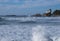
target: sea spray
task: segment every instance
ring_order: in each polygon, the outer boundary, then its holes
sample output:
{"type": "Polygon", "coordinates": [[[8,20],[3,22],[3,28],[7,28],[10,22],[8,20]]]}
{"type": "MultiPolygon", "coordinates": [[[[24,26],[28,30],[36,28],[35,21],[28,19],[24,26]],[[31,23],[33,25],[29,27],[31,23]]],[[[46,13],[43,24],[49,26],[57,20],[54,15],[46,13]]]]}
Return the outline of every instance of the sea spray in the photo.
{"type": "Polygon", "coordinates": [[[32,29],[32,34],[33,38],[32,36],[32,41],[53,41],[50,37],[49,33],[45,31],[44,26],[41,26],[39,25],[35,27],[32,29]]]}
{"type": "Polygon", "coordinates": [[[60,36],[55,36],[51,38],[54,40],[52,41],[60,41],[60,36]]]}
{"type": "Polygon", "coordinates": [[[60,17],[22,17],[24,18],[21,17],[17,18],[19,17],[15,18],[9,17],[11,18],[8,17],[7,19],[5,16],[3,21],[0,21],[0,41],[60,41],[60,17]],[[10,39],[10,37],[11,37],[11,38],[10,39]]]}

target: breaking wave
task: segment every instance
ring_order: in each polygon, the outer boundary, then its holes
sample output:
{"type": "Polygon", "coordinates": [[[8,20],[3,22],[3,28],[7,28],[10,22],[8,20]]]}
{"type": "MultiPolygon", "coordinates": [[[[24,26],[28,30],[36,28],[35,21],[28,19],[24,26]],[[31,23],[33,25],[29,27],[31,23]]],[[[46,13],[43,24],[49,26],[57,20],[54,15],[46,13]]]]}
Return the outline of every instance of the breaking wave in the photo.
{"type": "Polygon", "coordinates": [[[3,17],[1,18],[0,19],[0,41],[60,41],[60,17],[3,17]],[[22,23],[23,23],[23,24],[22,25],[22,23]],[[27,24],[24,24],[25,23],[27,24]],[[29,25],[29,23],[30,23],[30,24],[29,25]],[[8,26],[8,24],[9,24],[9,25],[8,26]],[[11,26],[11,24],[12,24],[12,25],[11,26]],[[13,24],[14,24],[14,25],[13,26],[13,24]]]}
{"type": "Polygon", "coordinates": [[[32,41],[60,41],[60,36],[57,34],[60,33],[59,30],[60,32],[59,27],[57,29],[56,26],[48,26],[44,25],[46,26],[41,25],[37,25],[39,26],[34,26],[36,27],[32,28],[32,41]],[[50,29],[47,29],[48,28],[50,29]],[[58,31],[57,32],[57,30],[58,30],[58,31]]]}
{"type": "Polygon", "coordinates": [[[43,24],[48,23],[60,23],[60,17],[2,17],[0,20],[0,24],[12,24],[25,23],[45,23],[43,24]]]}

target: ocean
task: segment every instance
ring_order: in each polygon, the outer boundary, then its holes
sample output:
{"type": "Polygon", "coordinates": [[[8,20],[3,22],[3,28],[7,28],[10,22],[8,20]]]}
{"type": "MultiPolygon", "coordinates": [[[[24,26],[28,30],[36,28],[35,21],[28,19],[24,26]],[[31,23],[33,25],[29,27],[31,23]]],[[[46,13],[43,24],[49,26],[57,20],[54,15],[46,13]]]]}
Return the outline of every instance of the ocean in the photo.
{"type": "Polygon", "coordinates": [[[0,41],[60,41],[60,17],[1,17],[0,22],[0,41]]]}

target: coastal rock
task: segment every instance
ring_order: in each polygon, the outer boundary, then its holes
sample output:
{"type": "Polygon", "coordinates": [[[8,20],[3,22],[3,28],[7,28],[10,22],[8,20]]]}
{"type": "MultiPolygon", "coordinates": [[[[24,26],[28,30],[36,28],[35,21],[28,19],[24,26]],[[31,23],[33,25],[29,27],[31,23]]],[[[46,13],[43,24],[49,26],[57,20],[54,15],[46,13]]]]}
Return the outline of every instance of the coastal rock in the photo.
{"type": "Polygon", "coordinates": [[[41,14],[34,14],[36,15],[32,15],[32,17],[41,17],[41,14]]]}
{"type": "Polygon", "coordinates": [[[55,16],[60,16],[60,10],[55,10],[52,15],[55,16]]]}
{"type": "Polygon", "coordinates": [[[44,16],[51,16],[51,9],[50,9],[46,11],[47,12],[42,15],[44,16]]]}
{"type": "Polygon", "coordinates": [[[16,15],[6,15],[6,17],[16,17],[16,15]]]}
{"type": "Polygon", "coordinates": [[[42,16],[51,16],[51,13],[46,13],[42,16]]]}

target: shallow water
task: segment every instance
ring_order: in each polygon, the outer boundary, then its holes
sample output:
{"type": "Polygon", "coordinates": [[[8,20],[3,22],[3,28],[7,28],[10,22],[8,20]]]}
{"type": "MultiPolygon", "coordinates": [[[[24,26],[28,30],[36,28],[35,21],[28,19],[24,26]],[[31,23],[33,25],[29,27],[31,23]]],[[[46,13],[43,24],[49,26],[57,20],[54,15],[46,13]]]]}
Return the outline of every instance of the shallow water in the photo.
{"type": "Polygon", "coordinates": [[[0,19],[0,41],[60,41],[60,17],[1,17],[4,19],[0,19]]]}

